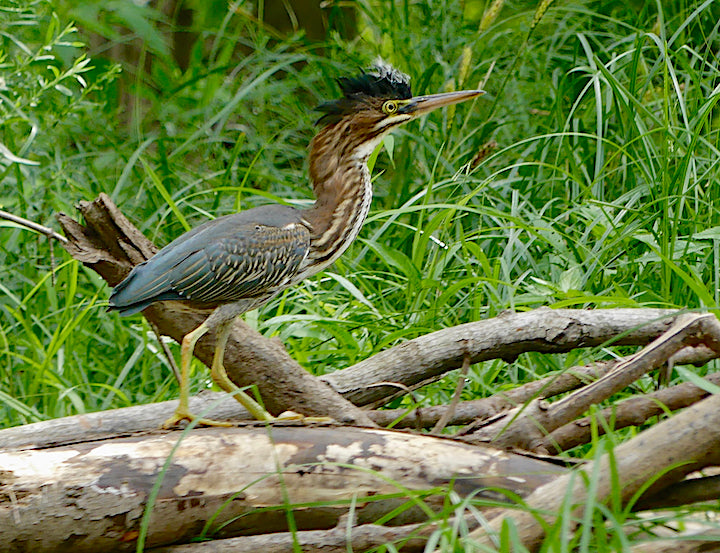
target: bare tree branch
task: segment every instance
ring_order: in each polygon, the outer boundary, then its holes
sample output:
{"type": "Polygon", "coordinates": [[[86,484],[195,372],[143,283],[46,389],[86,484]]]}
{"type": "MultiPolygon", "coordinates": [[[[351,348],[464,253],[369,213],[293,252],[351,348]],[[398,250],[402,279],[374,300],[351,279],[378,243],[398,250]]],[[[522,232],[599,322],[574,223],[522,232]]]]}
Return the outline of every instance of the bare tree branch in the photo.
{"type": "Polygon", "coordinates": [[[5,219],[19,226],[24,227],[44,235],[50,239],[49,244],[50,255],[51,277],[52,284],[55,285],[55,262],[54,249],[52,239],[57,240],[63,244],[68,242],[67,238],[57,233],[52,229],[29,220],[2,210],[0,210],[0,219],[5,219]]]}
{"type": "Polygon", "coordinates": [[[453,396],[445,411],[432,429],[431,434],[440,435],[442,431],[454,415],[455,411],[460,400],[461,394],[465,384],[465,380],[469,370],[470,364],[469,354],[466,354],[464,358],[463,364],[453,396]]]}
{"type": "MultiPolygon", "coordinates": [[[[642,396],[634,396],[623,401],[594,415],[598,421],[605,421],[606,424],[598,424],[595,429],[596,435],[604,435],[607,426],[617,430],[629,426],[636,426],[644,424],[652,417],[657,416],[689,406],[709,395],[707,391],[690,383],[684,383],[642,396]]],[[[574,421],[558,428],[545,437],[538,445],[538,449],[550,451],[565,451],[579,445],[588,443],[592,436],[592,421],[589,416],[574,421]]],[[[720,386],[720,371],[707,376],[706,381],[720,386]]]]}
{"type": "Polygon", "coordinates": [[[4,219],[12,222],[20,226],[25,227],[48,237],[59,241],[64,244],[68,242],[67,238],[59,234],[50,228],[16,215],[10,213],[0,209],[0,219],[4,219]]]}
{"type": "Polygon", "coordinates": [[[720,351],[720,346],[716,347],[713,331],[718,323],[715,315],[709,314],[702,315],[686,314],[680,316],[671,329],[639,352],[628,357],[607,374],[591,384],[582,388],[556,403],[550,404],[536,399],[529,404],[513,409],[501,417],[496,418],[473,433],[474,442],[491,442],[500,447],[517,447],[523,449],[547,453],[543,446],[545,436],[560,427],[571,422],[591,406],[600,402],[628,386],[643,375],[667,362],[672,356],[687,346],[694,346],[699,342],[698,333],[702,334],[705,344],[712,347],[715,351],[720,351]]]}
{"type": "Polygon", "coordinates": [[[486,528],[472,532],[473,543],[491,546],[505,519],[511,518],[518,531],[521,542],[532,551],[538,550],[544,535],[543,524],[554,524],[563,502],[570,498],[574,505],[584,505],[587,498],[589,480],[595,478],[594,487],[595,498],[600,503],[608,500],[614,488],[620,490],[622,501],[627,501],[649,480],[661,475],[650,489],[656,493],[699,468],[720,462],[720,395],[709,397],[671,418],[656,425],[614,449],[611,463],[609,453],[589,465],[575,470],[584,472],[584,477],[577,474],[561,476],[551,483],[540,487],[526,499],[527,510],[506,510],[491,520],[486,528]],[[538,520],[539,515],[544,523],[538,520]]]}
{"type": "Polygon", "coordinates": [[[512,361],[524,352],[562,353],[579,348],[613,345],[645,345],[669,329],[679,312],[675,310],[647,309],[581,310],[543,308],[523,313],[506,313],[492,319],[468,323],[438,331],[410,340],[345,369],[321,377],[345,397],[357,405],[379,406],[405,393],[391,386],[378,386],[382,382],[397,382],[414,389],[439,379],[447,372],[461,367],[465,353],[469,351],[471,364],[498,358],[512,361]]]}
{"type": "MultiPolygon", "coordinates": [[[[619,491],[622,500],[626,502],[649,481],[653,481],[648,493],[656,493],[670,485],[681,480],[688,474],[703,467],[720,462],[720,395],[713,395],[643,432],[634,438],[616,447],[611,456],[607,453],[588,466],[577,469],[585,475],[571,474],[560,477],[550,484],[542,486],[526,499],[527,510],[521,511],[506,510],[492,519],[486,527],[471,534],[474,541],[481,545],[492,546],[505,518],[512,518],[522,543],[532,551],[538,550],[543,538],[545,525],[554,523],[568,497],[576,505],[583,505],[587,498],[589,481],[593,479],[593,492],[597,501],[605,502],[614,491],[619,491]]],[[[668,357],[683,346],[702,343],[715,351],[720,351],[720,323],[714,315],[698,315],[678,322],[667,335],[657,340],[635,357],[645,358],[651,366],[659,362],[657,357],[668,357]]]]}
{"type": "Polygon", "coordinates": [[[664,509],[706,501],[716,501],[720,496],[720,475],[701,477],[691,477],[676,483],[654,494],[642,496],[634,508],[639,511],[664,509]]]}
{"type": "MultiPolygon", "coordinates": [[[[125,434],[154,429],[173,412],[175,401],[131,407],[96,413],[90,413],[41,422],[7,430],[0,434],[0,447],[39,447],[45,444],[71,443],[99,436],[125,434]]],[[[455,425],[469,424],[476,419],[485,419],[535,398],[547,398],[572,390],[605,374],[617,364],[617,360],[595,363],[586,367],[574,367],[563,372],[501,393],[491,397],[459,403],[449,423],[455,425]]],[[[606,310],[596,321],[606,324],[595,331],[595,336],[608,336],[612,329],[624,329],[629,332],[624,337],[640,343],[647,339],[645,327],[637,331],[633,330],[639,320],[651,320],[657,315],[656,310],[606,310]]],[[[446,410],[447,406],[435,406],[412,410],[409,414],[405,409],[367,412],[376,424],[386,426],[403,417],[395,426],[402,428],[430,427],[437,422],[446,410]]],[[[191,409],[195,412],[203,412],[215,419],[245,420],[249,414],[236,402],[223,393],[205,391],[191,399],[191,409]]],[[[686,349],[684,356],[677,362],[696,363],[708,360],[708,348],[686,349]]],[[[477,333],[489,331],[495,323],[507,330],[507,319],[515,317],[506,315],[499,320],[491,319],[478,323],[477,333]]],[[[540,322],[547,322],[547,314],[556,314],[552,311],[543,310],[522,315],[525,322],[537,326],[529,314],[537,312],[540,322]]],[[[343,384],[343,375],[353,369],[350,382],[358,383],[357,377],[353,368],[334,373],[335,382],[343,384]]],[[[378,371],[369,371],[367,389],[372,387],[378,371]]],[[[494,352],[502,354],[503,349],[483,342],[475,345],[490,347],[494,352]]],[[[452,351],[451,329],[446,329],[447,347],[452,351]]],[[[370,358],[362,364],[382,368],[381,364],[370,358]]],[[[383,367],[400,375],[401,367],[383,367]]],[[[586,317],[582,322],[583,327],[592,324],[592,318],[586,317]]],[[[580,335],[572,325],[567,329],[570,334],[580,335]]],[[[579,338],[575,343],[576,347],[584,346],[584,342],[579,338]]],[[[472,350],[471,355],[484,355],[483,351],[472,350]]],[[[388,384],[380,383],[384,389],[393,389],[388,384]]],[[[528,335],[520,333],[519,339],[526,339],[528,335]]],[[[472,432],[474,425],[466,431],[472,432]]],[[[511,343],[509,349],[516,349],[511,343]]],[[[402,344],[395,348],[404,348],[402,344]]]]}

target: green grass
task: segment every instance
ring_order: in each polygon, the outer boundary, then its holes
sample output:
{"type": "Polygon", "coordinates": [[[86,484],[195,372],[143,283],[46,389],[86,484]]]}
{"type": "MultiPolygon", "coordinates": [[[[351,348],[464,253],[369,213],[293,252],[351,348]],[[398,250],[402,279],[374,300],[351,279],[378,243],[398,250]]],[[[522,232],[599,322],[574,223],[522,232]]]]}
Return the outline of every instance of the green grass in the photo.
{"type": "MultiPolygon", "coordinates": [[[[719,6],[712,2],[604,2],[556,3],[533,25],[537,3],[511,2],[481,31],[484,1],[358,1],[358,37],[331,36],[321,45],[297,35],[279,38],[241,10],[203,19],[199,41],[184,72],[173,63],[166,37],[152,25],[148,9],[96,13],[96,4],[16,0],[0,8],[0,208],[53,227],[56,211],[73,212],[73,203],[107,192],[151,239],[161,245],[207,218],[274,201],[305,205],[312,200],[304,166],[317,104],[338,94],[334,79],[381,56],[412,75],[415,94],[474,87],[482,82],[489,94],[471,104],[434,114],[397,132],[374,163],[375,197],[370,217],[359,238],[331,270],[297,286],[246,319],[267,335],[279,336],[296,359],[315,375],[341,369],[404,340],[441,328],[496,315],[506,309],[525,310],[542,306],[588,308],[659,306],[717,309],[720,284],[720,129],[719,6]],[[68,25],[74,21],[121,43],[113,23],[129,27],[156,61],[148,71],[127,67],[120,76],[108,47],[87,47],[88,38],[68,25]]],[[[24,229],[1,226],[0,237],[0,427],[78,413],[176,398],[177,388],[147,324],[139,317],[123,320],[104,311],[108,288],[94,273],[75,263],[56,245],[52,265],[48,241],[24,229]]],[[[596,351],[557,356],[523,355],[512,365],[492,361],[472,368],[464,398],[483,396],[602,355],[596,351]]],[[[592,505],[577,542],[549,541],[544,551],[622,550],[627,516],[614,508],[592,505]]],[[[455,384],[452,376],[416,394],[425,405],[447,401],[455,384]]],[[[192,378],[195,391],[208,386],[209,374],[198,366],[192,378]]],[[[452,551],[454,527],[437,536],[452,551]]],[[[511,550],[513,531],[507,529],[503,550],[511,550]]]]}

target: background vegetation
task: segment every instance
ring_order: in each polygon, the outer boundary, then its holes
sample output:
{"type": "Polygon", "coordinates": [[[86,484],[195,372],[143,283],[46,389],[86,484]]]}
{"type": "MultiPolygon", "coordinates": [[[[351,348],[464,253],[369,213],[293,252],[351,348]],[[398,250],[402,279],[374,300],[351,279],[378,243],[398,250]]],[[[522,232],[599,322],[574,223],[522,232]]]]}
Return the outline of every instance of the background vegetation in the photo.
{"type": "MultiPolygon", "coordinates": [[[[489,93],[474,103],[434,114],[397,132],[378,155],[374,169],[376,191],[370,218],[357,241],[332,269],[292,289],[245,319],[266,334],[281,337],[292,355],[314,374],[340,369],[403,340],[460,323],[540,306],[590,308],[650,306],[717,309],[720,279],[720,232],[719,193],[720,5],[714,2],[524,2],[369,0],[354,3],[354,14],[331,4],[325,12],[330,30],[323,41],[311,40],[301,31],[282,33],[267,25],[254,2],[188,2],[194,18],[183,36],[172,33],[180,12],[127,2],[0,0],[0,208],[52,227],[56,211],[73,212],[73,203],[106,192],[145,233],[160,245],[205,219],[271,201],[307,205],[311,200],[305,161],[318,103],[339,93],[333,79],[368,65],[378,54],[413,76],[415,94],[481,86],[489,93]],[[175,56],[177,36],[188,45],[183,57],[175,56]]],[[[139,316],[124,320],[105,311],[108,287],[95,275],[28,230],[2,222],[0,246],[0,426],[10,426],[59,416],[176,398],[176,384],[146,324],[139,316]]],[[[564,357],[525,355],[511,365],[496,362],[473,366],[465,397],[479,397],[583,361],[578,352],[564,357]]],[[[455,384],[448,379],[418,394],[423,404],[446,402],[455,384]]],[[[597,539],[609,550],[618,550],[621,531],[597,539]]],[[[195,390],[210,385],[207,371],[194,374],[195,390]]],[[[574,544],[549,542],[548,550],[571,550],[574,544]]],[[[587,352],[587,360],[615,352],[587,352]]]]}

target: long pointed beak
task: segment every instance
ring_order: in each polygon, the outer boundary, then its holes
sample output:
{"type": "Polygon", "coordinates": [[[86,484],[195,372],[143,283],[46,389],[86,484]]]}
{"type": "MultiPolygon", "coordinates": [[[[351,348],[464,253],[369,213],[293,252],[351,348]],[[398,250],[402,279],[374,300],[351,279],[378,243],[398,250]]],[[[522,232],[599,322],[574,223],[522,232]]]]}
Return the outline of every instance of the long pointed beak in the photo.
{"type": "Polygon", "coordinates": [[[411,98],[406,105],[401,107],[399,111],[401,113],[409,114],[415,117],[425,114],[438,108],[469,100],[486,93],[482,90],[466,90],[415,97],[411,98]]]}

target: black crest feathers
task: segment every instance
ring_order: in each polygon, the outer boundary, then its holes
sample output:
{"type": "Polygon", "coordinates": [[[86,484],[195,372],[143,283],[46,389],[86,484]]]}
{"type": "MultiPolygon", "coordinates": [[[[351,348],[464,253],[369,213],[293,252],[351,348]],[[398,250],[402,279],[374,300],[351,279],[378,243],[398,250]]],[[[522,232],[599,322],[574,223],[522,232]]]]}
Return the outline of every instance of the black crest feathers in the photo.
{"type": "Polygon", "coordinates": [[[315,124],[322,125],[337,123],[344,115],[352,112],[357,103],[369,98],[407,99],[412,96],[409,76],[396,69],[379,58],[370,69],[352,77],[342,77],[337,80],[344,96],[343,98],[327,102],[320,105],[315,109],[326,113],[315,124]]]}

